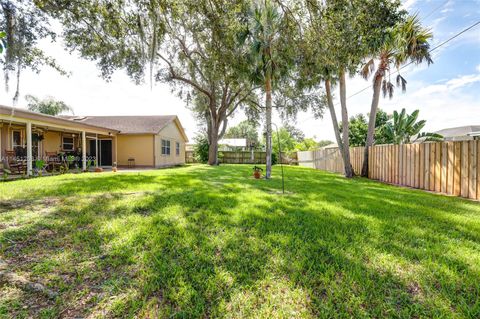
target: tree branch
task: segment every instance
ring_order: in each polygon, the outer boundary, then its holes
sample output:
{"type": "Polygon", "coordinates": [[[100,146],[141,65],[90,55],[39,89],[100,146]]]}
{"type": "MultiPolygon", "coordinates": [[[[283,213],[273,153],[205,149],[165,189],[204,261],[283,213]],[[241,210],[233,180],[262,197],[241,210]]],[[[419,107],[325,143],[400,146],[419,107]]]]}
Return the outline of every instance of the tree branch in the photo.
{"type": "Polygon", "coordinates": [[[187,84],[188,84],[207,96],[210,100],[214,98],[212,92],[209,91],[193,80],[187,78],[176,73],[173,67],[173,65],[171,61],[170,61],[161,54],[157,52],[156,55],[163,61],[167,64],[170,72],[170,78],[176,80],[181,81],[187,84]]]}

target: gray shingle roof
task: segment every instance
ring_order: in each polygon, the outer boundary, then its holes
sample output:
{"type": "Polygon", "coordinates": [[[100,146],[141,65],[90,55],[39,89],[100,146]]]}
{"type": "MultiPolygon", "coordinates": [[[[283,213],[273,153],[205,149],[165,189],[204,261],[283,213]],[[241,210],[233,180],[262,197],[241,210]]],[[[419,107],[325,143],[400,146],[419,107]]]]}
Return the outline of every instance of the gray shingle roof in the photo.
{"type": "Polygon", "coordinates": [[[103,127],[120,131],[121,134],[157,134],[170,123],[175,120],[176,116],[174,115],[167,115],[165,116],[82,116],[62,116],[62,117],[78,122],[103,127]]]}
{"type": "Polygon", "coordinates": [[[435,133],[439,134],[446,138],[453,137],[467,136],[468,134],[480,131],[480,125],[469,125],[471,126],[466,126],[451,128],[444,129],[436,132],[435,133]]]}

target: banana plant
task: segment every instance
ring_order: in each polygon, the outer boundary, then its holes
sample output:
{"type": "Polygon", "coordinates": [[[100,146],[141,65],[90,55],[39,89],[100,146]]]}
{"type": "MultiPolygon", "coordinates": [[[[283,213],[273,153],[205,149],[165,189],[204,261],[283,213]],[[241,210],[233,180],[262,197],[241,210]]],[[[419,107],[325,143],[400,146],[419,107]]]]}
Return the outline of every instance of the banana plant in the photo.
{"type": "Polygon", "coordinates": [[[420,140],[423,141],[443,141],[443,136],[435,133],[421,132],[427,122],[424,120],[417,121],[419,113],[419,110],[415,110],[411,115],[407,114],[405,108],[403,108],[400,113],[394,110],[393,119],[386,123],[384,128],[387,139],[390,143],[397,144],[403,144],[415,142],[420,140]]]}

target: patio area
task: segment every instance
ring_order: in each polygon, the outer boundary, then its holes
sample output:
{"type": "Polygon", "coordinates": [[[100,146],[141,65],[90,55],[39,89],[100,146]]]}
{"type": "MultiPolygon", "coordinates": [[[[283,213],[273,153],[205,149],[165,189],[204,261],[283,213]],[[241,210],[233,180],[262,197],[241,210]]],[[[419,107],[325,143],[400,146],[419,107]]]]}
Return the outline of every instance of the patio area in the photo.
{"type": "Polygon", "coordinates": [[[39,175],[43,176],[72,170],[77,171],[86,171],[92,167],[111,168],[117,160],[117,139],[114,131],[108,131],[107,129],[75,122],[56,117],[47,117],[48,121],[44,121],[46,116],[26,111],[15,111],[15,115],[0,111],[0,152],[1,156],[0,167],[0,174],[16,178],[39,175]]]}

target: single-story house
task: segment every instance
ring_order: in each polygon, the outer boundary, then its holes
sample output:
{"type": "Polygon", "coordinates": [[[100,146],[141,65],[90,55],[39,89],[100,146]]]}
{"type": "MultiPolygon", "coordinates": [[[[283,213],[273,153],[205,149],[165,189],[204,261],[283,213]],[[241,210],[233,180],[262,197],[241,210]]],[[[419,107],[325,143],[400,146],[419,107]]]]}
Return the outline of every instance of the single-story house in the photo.
{"type": "Polygon", "coordinates": [[[249,150],[247,142],[248,143],[246,138],[225,138],[220,140],[219,139],[218,145],[219,143],[219,150],[224,151],[245,151],[249,150]]]}
{"type": "Polygon", "coordinates": [[[124,166],[149,167],[154,168],[185,164],[185,145],[189,141],[177,116],[173,115],[165,116],[52,116],[15,108],[0,105],[0,147],[3,164],[7,166],[7,152],[15,151],[19,156],[23,155],[26,159],[27,172],[32,172],[32,161],[42,158],[48,153],[61,153],[69,155],[77,155],[81,160],[83,169],[86,168],[88,158],[96,158],[95,165],[103,167],[111,167],[115,163],[120,167],[124,166]]]}
{"type": "Polygon", "coordinates": [[[443,129],[436,132],[435,133],[442,135],[445,141],[464,141],[478,139],[480,138],[480,125],[471,125],[467,126],[458,127],[443,129]]]}

